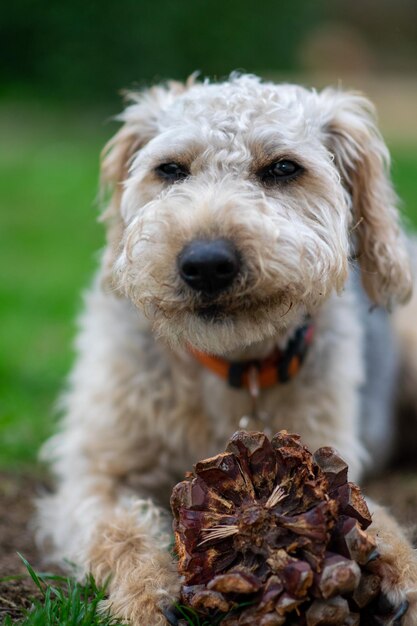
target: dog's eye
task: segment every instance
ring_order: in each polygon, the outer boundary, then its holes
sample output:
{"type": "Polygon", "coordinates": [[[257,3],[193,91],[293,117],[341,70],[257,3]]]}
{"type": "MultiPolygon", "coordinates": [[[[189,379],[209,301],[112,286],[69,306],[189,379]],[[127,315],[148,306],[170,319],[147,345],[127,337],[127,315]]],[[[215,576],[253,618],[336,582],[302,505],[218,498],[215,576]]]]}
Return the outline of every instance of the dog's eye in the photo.
{"type": "Polygon", "coordinates": [[[167,181],[174,182],[182,180],[189,176],[189,171],[185,166],[178,164],[174,162],[164,163],[156,167],[155,171],[159,177],[167,181]]]}
{"type": "Polygon", "coordinates": [[[278,183],[282,181],[286,181],[294,178],[300,174],[303,170],[301,166],[294,162],[289,160],[284,159],[273,163],[264,168],[259,172],[259,176],[264,183],[278,183]]]}

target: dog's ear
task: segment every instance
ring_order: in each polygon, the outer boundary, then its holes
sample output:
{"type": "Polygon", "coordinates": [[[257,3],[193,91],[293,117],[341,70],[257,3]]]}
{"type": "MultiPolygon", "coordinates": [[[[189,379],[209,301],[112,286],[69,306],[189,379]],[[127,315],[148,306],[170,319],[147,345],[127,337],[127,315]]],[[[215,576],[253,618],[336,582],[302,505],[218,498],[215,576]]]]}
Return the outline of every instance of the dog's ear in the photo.
{"type": "Polygon", "coordinates": [[[120,205],[124,182],[128,176],[130,163],[139,150],[147,144],[158,133],[158,119],[162,110],[170,105],[173,100],[191,86],[194,82],[194,75],[184,84],[172,81],[162,86],[155,86],[141,92],[129,92],[126,96],[129,103],[121,115],[115,118],[123,123],[122,127],[109,141],[104,148],[101,155],[100,192],[101,200],[105,199],[105,208],[100,219],[107,225],[107,247],[104,255],[103,264],[102,283],[104,287],[113,289],[112,276],[114,263],[120,252],[124,226],[120,211],[120,205]]]}
{"type": "Polygon", "coordinates": [[[411,272],[404,233],[402,233],[397,205],[397,198],[392,186],[389,170],[390,164],[389,152],[376,125],[374,107],[366,98],[358,94],[330,89],[326,89],[321,94],[324,110],[323,127],[328,148],[333,155],[343,182],[351,197],[353,213],[352,236],[356,246],[356,255],[361,268],[362,282],[367,293],[374,303],[389,308],[393,305],[406,302],[411,295],[412,285],[411,272]]]}
{"type": "Polygon", "coordinates": [[[150,141],[158,133],[158,119],[162,110],[170,105],[175,98],[193,84],[194,75],[185,84],[173,81],[161,86],[156,86],[140,92],[127,92],[126,97],[129,104],[125,109],[116,119],[124,124],[106,144],[101,155],[101,186],[104,191],[109,189],[113,194],[112,202],[113,208],[117,208],[117,204],[120,199],[123,182],[128,176],[130,162],[136,153],[150,141]]]}

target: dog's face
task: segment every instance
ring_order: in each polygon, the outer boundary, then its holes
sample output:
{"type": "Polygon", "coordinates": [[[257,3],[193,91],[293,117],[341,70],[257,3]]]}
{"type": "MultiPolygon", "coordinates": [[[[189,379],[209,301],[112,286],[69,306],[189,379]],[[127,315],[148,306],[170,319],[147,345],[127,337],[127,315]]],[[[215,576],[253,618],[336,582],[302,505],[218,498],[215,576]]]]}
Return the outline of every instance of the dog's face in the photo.
{"type": "Polygon", "coordinates": [[[124,112],[125,125],[112,142],[104,162],[105,177],[119,184],[110,212],[119,236],[113,238],[114,284],[152,319],[156,332],[175,344],[190,344],[200,349],[219,354],[276,336],[282,336],[308,313],[313,313],[335,290],[340,292],[346,280],[351,250],[350,231],[357,226],[357,236],[367,275],[363,281],[373,299],[407,298],[410,278],[397,227],[393,196],[384,169],[385,148],[363,109],[364,99],[331,91],[318,94],[296,86],[264,84],[251,77],[241,77],[222,84],[200,84],[149,91],[124,112]]]}

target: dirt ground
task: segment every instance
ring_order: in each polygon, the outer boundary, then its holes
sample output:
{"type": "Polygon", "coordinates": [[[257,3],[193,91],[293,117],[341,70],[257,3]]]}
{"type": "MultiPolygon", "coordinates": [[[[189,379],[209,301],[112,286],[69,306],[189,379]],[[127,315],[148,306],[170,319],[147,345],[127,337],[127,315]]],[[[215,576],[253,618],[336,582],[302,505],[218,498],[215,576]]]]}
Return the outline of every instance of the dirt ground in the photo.
{"type": "Polygon", "coordinates": [[[39,481],[28,475],[15,475],[0,473],[0,625],[7,614],[14,620],[21,617],[23,610],[30,608],[33,599],[37,594],[36,587],[28,576],[4,581],[5,577],[28,573],[25,567],[17,554],[18,550],[34,567],[43,570],[41,560],[34,544],[32,532],[30,528],[30,521],[33,515],[33,500],[42,487],[39,481]]]}
{"type": "MultiPolygon", "coordinates": [[[[15,552],[19,551],[38,570],[45,571],[41,558],[34,544],[30,523],[33,513],[33,499],[45,488],[40,481],[29,475],[15,475],[0,472],[0,578],[25,573],[25,567],[15,552]]],[[[389,507],[398,519],[409,529],[414,542],[417,543],[417,471],[402,470],[388,473],[376,480],[369,482],[364,489],[366,494],[389,507]]],[[[35,586],[29,578],[20,580],[11,580],[0,582],[0,625],[7,614],[14,620],[21,616],[23,609],[31,607],[31,600],[36,592],[35,586]]]]}

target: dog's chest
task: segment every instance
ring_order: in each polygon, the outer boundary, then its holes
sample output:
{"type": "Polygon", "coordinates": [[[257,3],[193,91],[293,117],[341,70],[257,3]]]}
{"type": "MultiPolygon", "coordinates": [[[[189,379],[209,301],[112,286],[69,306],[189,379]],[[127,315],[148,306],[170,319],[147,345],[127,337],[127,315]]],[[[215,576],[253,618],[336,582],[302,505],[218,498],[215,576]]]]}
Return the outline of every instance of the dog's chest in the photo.
{"type": "Polygon", "coordinates": [[[211,374],[205,374],[202,378],[202,400],[203,410],[209,423],[212,434],[211,444],[213,448],[209,453],[217,453],[232,434],[238,429],[261,430],[270,435],[284,428],[290,429],[296,427],[294,414],[299,385],[294,382],[283,385],[277,385],[271,388],[260,390],[258,397],[254,399],[247,389],[234,389],[211,374]]]}

